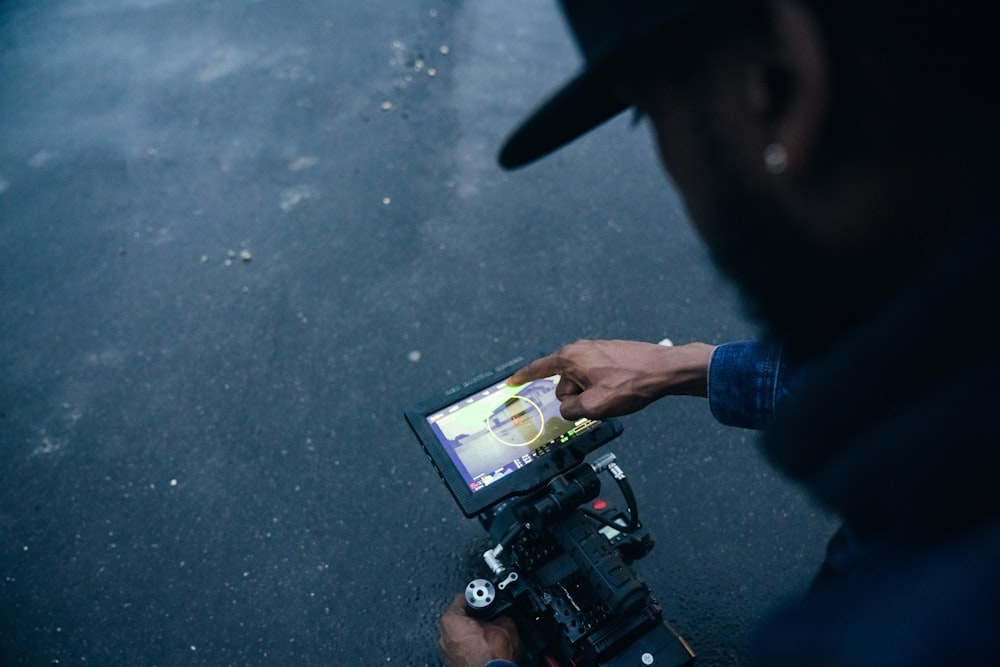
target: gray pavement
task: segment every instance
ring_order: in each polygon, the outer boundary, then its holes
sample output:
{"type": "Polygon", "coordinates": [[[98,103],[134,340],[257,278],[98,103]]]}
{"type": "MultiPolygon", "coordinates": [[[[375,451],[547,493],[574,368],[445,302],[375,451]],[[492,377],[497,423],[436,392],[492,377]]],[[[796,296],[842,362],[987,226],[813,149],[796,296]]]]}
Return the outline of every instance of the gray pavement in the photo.
{"type": "MultiPolygon", "coordinates": [[[[688,227],[680,202],[657,168],[647,132],[622,118],[542,163],[507,175],[494,165],[503,135],[579,62],[553,4],[527,1],[357,0],[6,0],[0,7],[0,657],[1,665],[438,665],[435,619],[454,591],[479,574],[485,534],[455,506],[402,419],[403,407],[538,343],[587,337],[727,341],[754,333],[688,227]]],[[[625,419],[626,433],[611,446],[629,473],[657,549],[636,567],[707,665],[740,665],[744,634],[772,604],[803,589],[819,561],[832,522],[762,462],[752,433],[720,427],[698,399],[675,399],[625,419]]]]}

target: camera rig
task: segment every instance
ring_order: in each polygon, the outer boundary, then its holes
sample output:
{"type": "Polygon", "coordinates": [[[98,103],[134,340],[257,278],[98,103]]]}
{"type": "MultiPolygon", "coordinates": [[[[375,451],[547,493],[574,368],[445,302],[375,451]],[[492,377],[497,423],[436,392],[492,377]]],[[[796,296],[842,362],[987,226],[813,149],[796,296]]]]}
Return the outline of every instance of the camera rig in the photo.
{"type": "Polygon", "coordinates": [[[629,565],[650,552],[655,542],[639,521],[633,492],[613,453],[607,453],[591,463],[584,463],[556,477],[536,493],[506,501],[481,513],[478,518],[497,545],[482,554],[493,578],[470,581],[465,592],[467,614],[484,620],[507,614],[517,623],[525,651],[525,664],[552,667],[680,667],[694,664],[694,653],[682,637],[663,618],[663,609],[646,585],[635,576],[629,565]],[[627,504],[624,513],[601,496],[600,472],[608,471],[617,483],[627,504]]]}
{"type": "Polygon", "coordinates": [[[652,550],[654,541],[639,522],[637,506],[630,484],[611,452],[587,462],[588,456],[622,434],[623,427],[617,419],[567,421],[562,416],[556,392],[558,375],[518,385],[510,385],[511,370],[548,351],[541,348],[513,358],[406,409],[403,414],[424,450],[466,517],[477,517],[495,545],[483,554],[490,578],[474,579],[466,588],[466,613],[487,620],[506,614],[517,623],[525,650],[521,667],[685,667],[693,664],[695,654],[663,617],[663,608],[629,566],[652,550]],[[606,472],[614,478],[626,505],[622,511],[601,496],[600,474],[606,472]]]}

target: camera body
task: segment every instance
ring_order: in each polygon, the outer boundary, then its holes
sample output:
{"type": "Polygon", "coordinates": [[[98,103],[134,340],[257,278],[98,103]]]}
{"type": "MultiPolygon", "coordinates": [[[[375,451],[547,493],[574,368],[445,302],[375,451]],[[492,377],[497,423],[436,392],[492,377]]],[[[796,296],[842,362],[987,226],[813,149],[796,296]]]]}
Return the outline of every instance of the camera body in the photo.
{"type": "Polygon", "coordinates": [[[486,620],[506,614],[516,622],[525,651],[522,666],[565,667],[681,667],[694,664],[694,652],[663,617],[663,608],[629,566],[652,550],[654,541],[638,520],[638,510],[626,477],[610,452],[588,462],[587,455],[623,433],[618,420],[567,422],[560,417],[555,392],[558,376],[514,388],[505,383],[514,368],[545,352],[540,349],[500,365],[405,411],[406,419],[466,516],[477,517],[495,545],[482,555],[490,574],[470,582],[465,591],[467,614],[486,620]],[[621,509],[602,496],[601,472],[612,474],[626,503],[621,509]]]}
{"type": "Polygon", "coordinates": [[[510,542],[498,555],[489,550],[483,557],[492,571],[492,578],[472,580],[466,589],[466,611],[472,616],[488,620],[504,614],[516,620],[524,648],[526,665],[590,667],[658,666],[677,667],[693,664],[694,654],[685,641],[663,618],[663,609],[646,584],[636,577],[630,565],[650,552],[655,542],[643,527],[627,532],[628,515],[600,494],[601,485],[594,467],[584,463],[530,496],[507,501],[480,515],[479,520],[496,543],[510,542]]]}

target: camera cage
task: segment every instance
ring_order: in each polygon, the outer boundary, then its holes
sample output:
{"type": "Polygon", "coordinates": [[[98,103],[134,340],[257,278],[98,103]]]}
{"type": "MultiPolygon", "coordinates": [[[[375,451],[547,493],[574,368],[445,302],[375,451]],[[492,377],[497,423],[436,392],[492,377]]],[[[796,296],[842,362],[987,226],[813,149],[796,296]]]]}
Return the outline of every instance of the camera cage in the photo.
{"type": "Polygon", "coordinates": [[[518,356],[403,411],[407,421],[453,497],[468,518],[476,517],[497,545],[482,555],[493,577],[473,580],[466,589],[466,613],[485,620],[507,613],[520,627],[527,664],[615,667],[655,664],[667,667],[689,667],[695,662],[694,651],[663,617],[663,609],[647,586],[635,576],[629,565],[649,553],[655,543],[639,521],[635,497],[612,452],[587,462],[588,454],[619,436],[624,431],[618,419],[567,421],[553,417],[557,430],[546,429],[546,416],[558,411],[554,376],[546,387],[509,387],[505,384],[513,371],[550,350],[541,347],[518,356]],[[604,499],[598,474],[611,473],[627,503],[623,511],[604,499]],[[531,451],[520,455],[503,447],[521,427],[532,424],[518,445],[531,451]],[[483,448],[496,450],[486,465],[469,454],[483,448]],[[478,435],[464,431],[472,427],[479,429],[478,435]],[[496,460],[504,461],[500,468],[491,468],[496,460]]]}

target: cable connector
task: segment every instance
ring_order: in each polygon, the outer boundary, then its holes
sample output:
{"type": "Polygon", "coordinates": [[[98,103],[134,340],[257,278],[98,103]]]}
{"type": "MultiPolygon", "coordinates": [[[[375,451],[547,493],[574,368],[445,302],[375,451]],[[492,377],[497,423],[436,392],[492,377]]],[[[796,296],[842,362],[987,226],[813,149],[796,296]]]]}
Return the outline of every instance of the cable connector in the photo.
{"type": "Polygon", "coordinates": [[[592,468],[596,473],[600,473],[606,470],[609,471],[616,481],[624,480],[626,476],[624,472],[616,462],[616,458],[615,454],[610,452],[603,455],[590,464],[592,468]]]}
{"type": "Polygon", "coordinates": [[[506,569],[502,562],[500,561],[499,556],[504,549],[503,544],[499,544],[494,548],[486,551],[483,555],[483,559],[487,565],[494,574],[499,576],[506,569]]]}
{"type": "Polygon", "coordinates": [[[608,467],[609,472],[610,472],[616,481],[623,481],[626,477],[624,471],[620,468],[616,462],[611,462],[608,467]]]}
{"type": "Polygon", "coordinates": [[[609,453],[603,455],[594,460],[590,465],[597,474],[609,469],[612,465],[617,468],[616,457],[614,453],[609,452],[609,453]]]}

